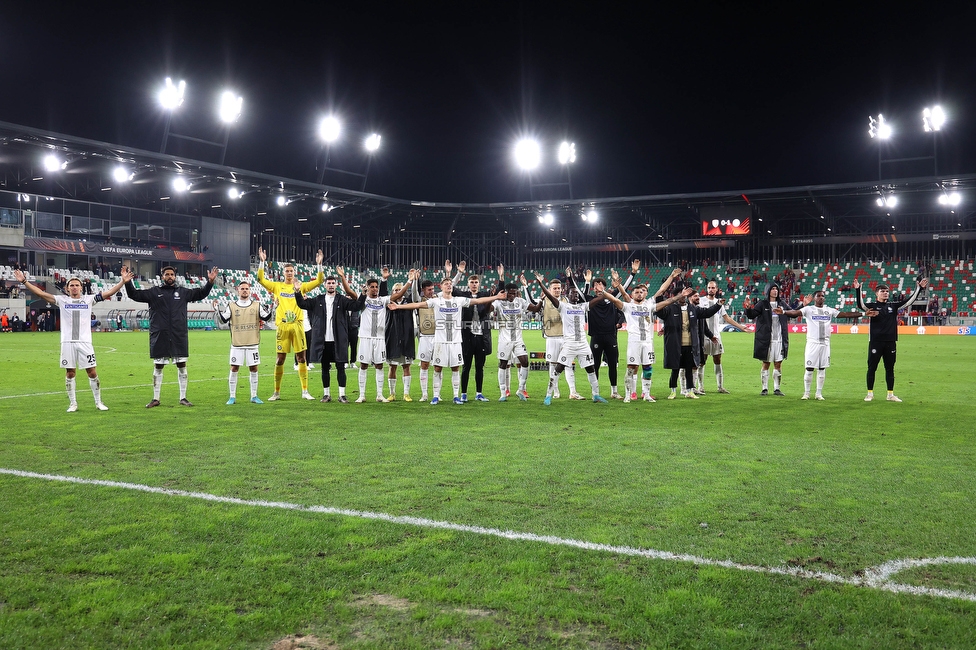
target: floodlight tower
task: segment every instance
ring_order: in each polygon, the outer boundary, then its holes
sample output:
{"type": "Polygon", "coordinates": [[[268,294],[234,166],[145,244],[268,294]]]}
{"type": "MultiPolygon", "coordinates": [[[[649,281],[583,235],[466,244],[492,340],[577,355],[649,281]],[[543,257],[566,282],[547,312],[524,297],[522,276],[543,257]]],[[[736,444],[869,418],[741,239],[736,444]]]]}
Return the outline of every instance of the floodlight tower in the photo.
{"type": "Polygon", "coordinates": [[[878,161],[879,181],[882,177],[882,170],[881,166],[882,162],[881,146],[881,142],[886,141],[891,138],[893,131],[891,126],[885,119],[883,114],[879,113],[877,117],[869,116],[869,125],[868,134],[871,139],[876,139],[879,141],[878,152],[878,161]]]}
{"type": "Polygon", "coordinates": [[[230,132],[230,126],[237,121],[242,112],[243,98],[226,89],[220,96],[217,109],[218,117],[225,129],[224,137],[222,142],[208,140],[172,132],[171,125],[174,111],[182,105],[185,97],[186,82],[181,80],[178,84],[174,84],[171,78],[167,77],[163,87],[157,95],[162,108],[167,111],[167,116],[160,153],[166,153],[168,141],[171,137],[216,147],[220,149],[220,165],[224,165],[230,132]]]}
{"type": "Polygon", "coordinates": [[[523,138],[517,141],[513,149],[513,155],[517,165],[528,177],[530,200],[535,200],[535,189],[543,187],[567,187],[569,199],[573,198],[571,178],[571,166],[576,160],[576,151],[575,144],[564,140],[559,146],[556,153],[556,159],[562,169],[566,174],[566,181],[549,182],[543,183],[537,182],[534,173],[540,166],[542,162],[541,146],[538,141],[531,138],[523,138]]]}
{"type": "Polygon", "coordinates": [[[319,128],[319,135],[325,146],[325,158],[317,177],[317,184],[323,184],[325,172],[330,171],[348,175],[363,179],[359,191],[365,191],[372,160],[374,155],[380,148],[382,137],[377,133],[372,133],[363,140],[363,145],[367,160],[364,173],[360,173],[336,168],[329,166],[331,149],[332,144],[339,139],[342,131],[342,126],[338,118],[332,114],[322,119],[319,128]]]}
{"type": "Polygon", "coordinates": [[[173,113],[183,103],[185,94],[186,83],[183,79],[178,84],[174,84],[171,78],[167,76],[163,87],[158,94],[159,102],[163,109],[167,111],[167,115],[160,153],[165,152],[169,136],[173,113]]]}
{"type": "Polygon", "coordinates": [[[932,133],[933,147],[933,162],[935,175],[938,175],[937,146],[938,135],[946,121],[946,116],[941,106],[936,105],[931,108],[927,107],[923,109],[922,113],[923,131],[932,133]]]}

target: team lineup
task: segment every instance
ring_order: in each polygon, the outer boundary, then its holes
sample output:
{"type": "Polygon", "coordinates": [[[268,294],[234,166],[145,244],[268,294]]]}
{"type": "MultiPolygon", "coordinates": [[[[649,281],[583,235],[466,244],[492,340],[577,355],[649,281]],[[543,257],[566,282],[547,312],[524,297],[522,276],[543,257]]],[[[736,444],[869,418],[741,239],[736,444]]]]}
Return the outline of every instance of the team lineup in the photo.
{"type": "MultiPolygon", "coordinates": [[[[676,268],[653,293],[646,284],[634,283],[641,262],[634,260],[625,279],[614,269],[609,280],[584,272],[581,287],[569,268],[563,280],[534,273],[534,283],[523,274],[506,281],[505,267],[498,264],[496,285],[484,291],[480,275],[465,276],[466,264],[446,262],[442,277],[424,278],[421,270],[409,269],[406,281],[389,287],[389,268],[357,289],[351,286],[342,266],[326,278],[321,249],[316,256],[317,274],[311,281],[299,281],[293,264],[283,264],[283,282],[266,277],[266,252],[259,247],[256,280],[272,297],[270,304],[261,304],[248,281],[238,283],[236,301],[211,304],[230,332],[228,405],[236,404],[240,366],[248,367],[250,403],[263,404],[259,396],[260,336],[263,323],[274,318],[276,355],[270,401],[281,400],[286,356],[294,353],[302,400],[316,400],[309,390],[309,369],[320,363],[323,392],[319,402],[347,403],[347,367],[356,364],[359,404],[366,401],[369,367],[374,367],[376,402],[411,401],[412,365],[419,361],[420,402],[440,404],[445,370],[450,370],[451,403],[466,404],[474,369],[474,401],[490,402],[484,389],[484,367],[493,347],[492,329],[499,329],[496,343],[498,401],[528,400],[529,354],[523,335],[524,323],[533,318],[541,319],[548,379],[543,405],[560,398],[560,383],[565,382],[570,400],[654,402],[655,335],[663,338],[663,366],[669,372],[667,399],[696,399],[705,394],[704,367],[711,357],[717,393],[726,393],[721,332],[726,326],[746,330],[728,314],[715,279],[707,282],[705,295],[678,281],[684,271],[676,268]],[[618,387],[619,334],[626,335],[623,387],[618,387]],[[588,399],[577,390],[575,367],[581,368],[589,385],[588,399]],[[599,372],[606,363],[609,392],[601,395],[599,372]],[[402,390],[397,398],[398,369],[402,377],[402,390]],[[338,386],[333,400],[332,367],[338,386]]],[[[744,315],[755,323],[754,358],[760,362],[760,396],[772,395],[782,397],[782,364],[789,354],[789,319],[803,319],[806,325],[802,400],[823,400],[834,318],[870,318],[865,401],[873,401],[876,370],[883,362],[888,401],[901,402],[894,392],[898,310],[914,301],[928,281],[918,277],[912,294],[889,303],[890,287],[878,284],[874,301],[864,299],[859,282],[853,284],[856,312],[827,307],[823,290],[805,296],[799,309],[782,302],[778,285],[771,283],[762,299],[744,301],[744,315]]],[[[86,370],[96,409],[104,411],[92,342],[91,307],[125,289],[129,298],[149,306],[149,355],[153,363],[153,396],[146,408],[160,407],[164,367],[176,365],[180,406],[194,406],[187,397],[189,345],[187,314],[189,304],[208,298],[220,270],[212,268],[203,287],[178,287],[175,267],[163,267],[159,286],[136,290],[130,270],[123,267],[119,283],[97,295],[83,295],[81,282],[75,277],[66,283],[67,296],[54,296],[31,283],[21,270],[15,276],[30,292],[61,310],[60,366],[64,369],[69,412],[78,411],[75,382],[77,368],[86,370]]]]}

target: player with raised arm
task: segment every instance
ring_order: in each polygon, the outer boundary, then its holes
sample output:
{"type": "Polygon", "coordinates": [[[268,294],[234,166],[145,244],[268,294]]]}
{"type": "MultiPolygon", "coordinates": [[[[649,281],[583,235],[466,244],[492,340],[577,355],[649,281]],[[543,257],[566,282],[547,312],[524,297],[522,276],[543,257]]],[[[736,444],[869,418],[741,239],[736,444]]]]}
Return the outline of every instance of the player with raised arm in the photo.
{"type": "MultiPolygon", "coordinates": [[[[285,361],[289,352],[294,351],[299,364],[299,375],[302,391],[302,398],[309,400],[315,399],[308,391],[308,372],[306,360],[306,341],[303,315],[295,300],[295,266],[287,262],[284,266],[284,282],[275,282],[265,278],[264,269],[267,256],[263,248],[259,246],[258,253],[260,263],[256,279],[273,297],[277,303],[275,323],[276,327],[276,348],[277,356],[274,371],[274,391],[268,401],[279,400],[285,361]]],[[[304,295],[324,282],[324,275],[321,264],[324,258],[323,252],[320,248],[316,253],[317,275],[315,280],[304,282],[299,286],[304,295]]]]}
{"type": "Polygon", "coordinates": [[[68,296],[59,295],[55,296],[29,282],[24,272],[18,269],[14,271],[14,277],[36,296],[59,308],[61,327],[61,347],[60,364],[66,373],[65,387],[69,401],[67,412],[74,412],[78,410],[76,395],[76,368],[86,369],[96,408],[103,411],[109,409],[101,402],[100,383],[97,373],[96,358],[92,342],[91,322],[93,305],[110,298],[120,290],[133,276],[126,266],[122,268],[120,281],[113,287],[95,295],[83,295],[83,285],[77,277],[69,279],[66,286],[68,296]]]}
{"type": "MultiPolygon", "coordinates": [[[[706,337],[704,341],[704,347],[702,351],[701,365],[698,369],[699,383],[702,387],[701,393],[704,394],[703,385],[703,374],[706,356],[712,358],[718,393],[726,394],[730,392],[724,387],[724,372],[722,364],[722,356],[724,352],[724,347],[721,337],[721,332],[724,322],[743,332],[746,331],[744,327],[729,316],[724,305],[717,313],[707,319],[707,325],[712,334],[711,338],[706,337]]],[[[706,289],[707,295],[700,297],[699,302],[700,307],[707,308],[717,303],[722,296],[715,281],[710,279],[706,289]]]]}
{"type": "MultiPolygon", "coordinates": [[[[463,358],[463,364],[461,376],[461,401],[466,403],[470,374],[473,365],[475,372],[476,401],[489,401],[483,394],[484,368],[487,357],[491,352],[492,342],[491,329],[488,322],[491,312],[491,307],[483,302],[463,309],[461,337],[463,358]]],[[[462,260],[458,265],[458,273],[452,278],[453,293],[454,297],[481,298],[491,296],[493,292],[481,289],[481,276],[474,274],[467,277],[467,289],[463,289],[458,286],[466,270],[466,262],[462,260]]],[[[499,264],[497,268],[499,274],[497,290],[493,293],[503,292],[504,266],[499,264]]],[[[452,262],[448,259],[445,263],[445,277],[451,277],[452,262]]]]}
{"type": "Polygon", "coordinates": [[[170,265],[162,268],[162,285],[143,290],[136,289],[130,279],[125,284],[126,293],[131,300],[148,303],[150,326],[149,330],[150,356],[154,362],[153,385],[153,398],[145,408],[154,408],[161,405],[160,398],[164,366],[171,364],[176,364],[180,398],[179,404],[188,407],[194,406],[187,398],[188,376],[186,365],[188,358],[188,307],[190,303],[202,300],[208,296],[220,269],[213,267],[208,274],[208,280],[204,287],[192,288],[182,288],[177,285],[176,269],[170,265]]]}
{"type": "Polygon", "coordinates": [[[250,403],[263,404],[258,394],[260,355],[259,350],[260,342],[261,322],[269,320],[274,312],[273,305],[261,305],[259,301],[251,298],[251,284],[245,280],[239,283],[237,288],[238,296],[237,300],[222,307],[216,300],[211,303],[221,322],[229,324],[231,335],[229,389],[229,398],[226,405],[235,405],[240,365],[247,365],[250,373],[250,403]]]}
{"type": "MultiPolygon", "coordinates": [[[[817,369],[815,400],[824,401],[822,391],[825,380],[825,370],[830,364],[830,338],[832,331],[832,322],[834,318],[859,318],[863,315],[858,312],[842,312],[834,308],[824,306],[825,292],[817,289],[812,296],[813,306],[810,305],[811,296],[806,296],[803,300],[804,307],[797,310],[782,310],[782,314],[794,318],[804,318],[807,326],[805,354],[804,392],[801,399],[808,401],[813,380],[813,371],[817,369]]],[[[877,315],[877,310],[865,312],[866,317],[877,315]]]]}
{"type": "Polygon", "coordinates": [[[359,331],[358,360],[360,365],[358,378],[359,394],[356,403],[364,403],[369,366],[373,365],[375,369],[376,401],[384,403],[389,401],[383,396],[384,364],[386,360],[386,331],[387,321],[386,312],[389,305],[396,302],[405,294],[412,282],[408,282],[401,289],[390,296],[379,296],[379,280],[375,278],[368,279],[362,295],[357,295],[349,285],[345,275],[339,276],[347,295],[356,299],[353,309],[362,311],[359,331]]]}
{"type": "Polygon", "coordinates": [[[498,349],[497,353],[499,361],[498,378],[500,393],[499,401],[507,401],[509,374],[509,363],[518,360],[518,389],[515,395],[524,402],[528,397],[526,388],[529,372],[528,353],[523,338],[522,326],[526,313],[536,313],[542,309],[542,303],[533,304],[518,295],[519,286],[514,283],[507,283],[505,287],[505,297],[494,303],[495,317],[499,325],[498,349]]]}
{"type": "Polygon", "coordinates": [[[652,297],[648,298],[648,287],[643,284],[636,285],[633,290],[633,294],[628,294],[625,285],[621,283],[619,274],[614,270],[611,275],[613,286],[620,294],[619,307],[626,317],[628,341],[626,357],[627,361],[624,402],[629,402],[636,398],[636,376],[639,369],[642,373],[642,400],[649,402],[655,401],[651,394],[653,366],[655,362],[655,355],[653,343],[656,301],[670,286],[674,278],[682,272],[676,268],[652,297]]]}
{"type": "Polygon", "coordinates": [[[453,295],[453,281],[449,278],[444,278],[441,282],[441,295],[413,303],[401,304],[391,303],[390,310],[431,308],[433,312],[435,332],[433,362],[434,368],[433,395],[429,404],[438,405],[442,379],[442,371],[444,367],[450,367],[452,372],[452,383],[455,405],[463,405],[460,395],[460,377],[458,372],[463,360],[460,332],[463,326],[462,317],[462,309],[493,302],[504,297],[505,293],[479,298],[460,297],[453,295]]]}
{"type": "MultiPolygon", "coordinates": [[[[429,367],[434,358],[435,325],[433,308],[428,306],[416,309],[418,341],[417,357],[420,363],[420,369],[419,378],[421,386],[421,394],[420,401],[425,402],[429,400],[428,385],[429,367]]],[[[423,280],[418,291],[418,282],[414,282],[411,286],[412,296],[412,302],[417,303],[434,298],[436,289],[433,280],[423,280]]],[[[419,269],[416,274],[416,278],[420,277],[419,269]]]]}
{"type": "MultiPolygon", "coordinates": [[[[389,401],[396,401],[397,367],[402,368],[403,382],[403,400],[407,402],[413,401],[410,392],[412,379],[411,368],[416,355],[415,326],[412,312],[388,310],[385,336],[387,361],[389,365],[388,383],[389,387],[389,401]]],[[[387,295],[389,279],[391,275],[389,268],[385,266],[381,269],[382,279],[380,290],[380,296],[387,295]]],[[[414,286],[419,275],[414,269],[408,269],[408,278],[410,287],[414,286]]],[[[392,288],[393,292],[404,294],[401,290],[405,284],[397,282],[392,288]]],[[[398,302],[404,302],[406,298],[402,297],[398,302]]]]}
{"type": "Polygon", "coordinates": [[[742,304],[747,318],[755,319],[754,358],[762,362],[761,377],[761,396],[768,396],[769,365],[773,364],[773,395],[778,396],[785,396],[780,388],[782,362],[787,358],[789,349],[788,326],[789,318],[776,310],[781,304],[779,286],[771,283],[767,291],[766,298],[753,303],[750,298],[746,298],[742,304]]]}
{"type": "MultiPolygon", "coordinates": [[[[551,374],[557,367],[564,340],[562,317],[559,308],[543,296],[539,301],[542,305],[543,334],[546,344],[545,357],[551,374]]],[[[574,400],[585,400],[576,390],[574,365],[570,364],[561,374],[564,376],[570,391],[569,399],[574,400]]],[[[551,294],[560,302],[567,300],[563,295],[564,286],[558,278],[553,278],[549,283],[548,287],[551,294]]],[[[571,282],[572,269],[566,268],[567,278],[567,294],[571,282]]],[[[552,398],[559,399],[558,383],[553,391],[552,398]]]]}
{"type": "Polygon", "coordinates": [[[876,285],[876,302],[865,303],[860,289],[862,284],[855,280],[852,286],[856,294],[856,305],[863,311],[874,311],[878,312],[871,319],[869,338],[868,368],[866,377],[867,387],[867,394],[863,401],[873,401],[875,377],[879,362],[884,362],[887,390],[887,401],[898,402],[903,401],[894,394],[894,368],[896,361],[896,351],[898,336],[898,312],[903,307],[914,303],[922,289],[928,285],[928,278],[916,278],[916,287],[910,296],[899,302],[889,302],[890,288],[887,284],[876,285]]]}
{"type": "Polygon", "coordinates": [[[570,366],[577,360],[587,375],[591,388],[592,400],[597,403],[608,403],[599,393],[599,386],[594,366],[593,356],[585,334],[586,315],[594,304],[601,302],[610,294],[600,290],[589,302],[572,302],[573,298],[579,298],[579,292],[574,289],[570,289],[568,301],[560,301],[545,287],[545,278],[536,271],[535,276],[543,293],[553,306],[558,307],[562,319],[564,340],[560,355],[555,366],[550,368],[550,378],[544,403],[548,407],[551,403],[552,396],[558,381],[558,375],[562,373],[563,369],[570,366]]]}

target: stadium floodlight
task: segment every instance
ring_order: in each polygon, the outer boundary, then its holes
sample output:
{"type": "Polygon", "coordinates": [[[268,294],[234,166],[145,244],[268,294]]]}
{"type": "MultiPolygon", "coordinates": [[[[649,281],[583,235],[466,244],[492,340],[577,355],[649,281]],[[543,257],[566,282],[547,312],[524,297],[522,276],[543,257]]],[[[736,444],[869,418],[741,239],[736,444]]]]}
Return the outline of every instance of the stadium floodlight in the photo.
{"type": "Polygon", "coordinates": [[[54,172],[63,169],[67,166],[67,162],[60,160],[55,154],[48,154],[43,160],[44,169],[49,172],[54,172]]]}
{"type": "Polygon", "coordinates": [[[957,192],[952,192],[947,194],[945,193],[941,194],[938,200],[941,205],[946,205],[955,207],[961,203],[961,195],[957,192]]]}
{"type": "Polygon", "coordinates": [[[941,106],[937,105],[931,108],[927,107],[923,109],[922,114],[923,128],[925,132],[933,132],[940,131],[946,120],[946,116],[941,106]]]}
{"type": "Polygon", "coordinates": [[[341,125],[338,119],[333,116],[327,116],[321,121],[319,131],[320,137],[327,143],[331,143],[338,139],[341,131],[341,125]]]}
{"type": "Polygon", "coordinates": [[[514,154],[516,162],[520,168],[527,171],[535,169],[540,164],[541,158],[541,152],[539,142],[526,138],[517,142],[514,149],[514,154]]]}
{"type": "Polygon", "coordinates": [[[869,115],[869,128],[868,133],[871,138],[877,138],[881,140],[886,140],[890,138],[893,132],[892,128],[880,112],[876,119],[869,115]]]}
{"type": "Polygon", "coordinates": [[[542,222],[547,226],[553,225],[554,221],[554,216],[552,212],[546,212],[542,217],[542,222]]]}
{"type": "Polygon", "coordinates": [[[364,142],[365,149],[370,153],[372,153],[378,150],[380,146],[381,140],[381,135],[373,133],[367,137],[364,142]]]}
{"type": "Polygon", "coordinates": [[[228,195],[230,199],[235,200],[240,198],[243,194],[239,189],[235,187],[231,187],[228,191],[228,195]]]}
{"type": "Polygon", "coordinates": [[[897,197],[892,194],[885,195],[883,194],[875,201],[879,207],[883,207],[894,208],[897,204],[897,197]]]}
{"type": "Polygon", "coordinates": [[[241,96],[236,96],[231,90],[226,90],[221,94],[219,102],[218,114],[222,122],[229,124],[235,122],[241,116],[243,99],[241,96]]]}
{"type": "Polygon", "coordinates": [[[321,206],[321,211],[323,212],[327,212],[330,210],[330,206],[327,202],[323,202],[321,206]]]}
{"type": "Polygon", "coordinates": [[[173,180],[172,185],[173,189],[177,192],[183,192],[189,189],[190,185],[183,176],[178,176],[173,180]]]}
{"type": "Polygon", "coordinates": [[[118,183],[125,183],[133,178],[134,174],[124,167],[122,166],[117,166],[113,171],[113,176],[114,180],[118,183]]]}
{"type": "Polygon", "coordinates": [[[581,214],[582,214],[582,220],[589,223],[595,223],[598,219],[598,212],[593,207],[588,210],[584,209],[581,214]]]}
{"type": "Polygon", "coordinates": [[[287,200],[285,196],[283,195],[278,195],[276,199],[276,204],[279,206],[283,207],[283,206],[287,205],[287,200]]]}
{"type": "Polygon", "coordinates": [[[185,81],[181,80],[178,85],[174,85],[171,78],[167,77],[163,89],[159,92],[158,96],[160,103],[165,110],[173,110],[183,104],[186,85],[185,81]]]}
{"type": "Polygon", "coordinates": [[[558,162],[562,165],[571,164],[576,161],[575,143],[571,143],[564,140],[559,146],[557,156],[558,162]]]}

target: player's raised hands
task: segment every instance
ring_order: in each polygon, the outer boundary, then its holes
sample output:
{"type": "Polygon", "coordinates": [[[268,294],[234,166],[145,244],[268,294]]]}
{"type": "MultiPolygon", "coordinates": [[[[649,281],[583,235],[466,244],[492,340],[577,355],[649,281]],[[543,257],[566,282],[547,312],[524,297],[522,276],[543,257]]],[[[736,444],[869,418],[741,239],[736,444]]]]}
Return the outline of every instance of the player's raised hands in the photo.
{"type": "Polygon", "coordinates": [[[631,273],[635,275],[639,272],[640,267],[641,263],[640,260],[635,258],[632,262],[631,269],[631,273]]]}
{"type": "Polygon", "coordinates": [[[926,278],[922,278],[921,280],[918,284],[923,288],[925,288],[928,284],[930,279],[926,278]]]}
{"type": "Polygon", "coordinates": [[[808,306],[813,300],[813,293],[802,297],[802,301],[804,306],[808,306]]]}
{"type": "Polygon", "coordinates": [[[324,259],[324,254],[322,250],[323,249],[318,249],[318,250],[315,256],[315,260],[317,265],[322,265],[322,263],[324,259]]]}
{"type": "Polygon", "coordinates": [[[746,297],[743,301],[743,308],[746,309],[751,309],[753,306],[753,302],[751,298],[750,297],[746,297]]]}
{"type": "Polygon", "coordinates": [[[504,274],[505,270],[503,264],[499,263],[496,268],[498,274],[499,280],[504,279],[504,274]]]}
{"type": "Polygon", "coordinates": [[[859,290],[861,287],[861,283],[857,280],[855,279],[852,284],[852,286],[855,290],[859,290]]]}
{"type": "Polygon", "coordinates": [[[586,269],[584,273],[584,278],[586,282],[586,283],[590,283],[592,279],[593,274],[591,269],[586,269]]]}
{"type": "Polygon", "coordinates": [[[342,266],[336,266],[335,269],[336,275],[341,278],[345,278],[344,267],[342,266]]]}
{"type": "Polygon", "coordinates": [[[381,276],[383,279],[385,281],[389,279],[391,274],[390,270],[388,266],[384,265],[381,270],[381,276]]]}
{"type": "Polygon", "coordinates": [[[567,279],[572,277],[572,270],[570,266],[567,266],[565,270],[566,275],[567,279]]]}
{"type": "Polygon", "coordinates": [[[267,256],[263,248],[259,246],[257,254],[258,254],[258,257],[261,262],[265,262],[267,258],[267,256]]]}
{"type": "Polygon", "coordinates": [[[540,284],[544,284],[545,280],[544,276],[540,273],[537,271],[533,273],[536,279],[540,284]]]}
{"type": "Polygon", "coordinates": [[[676,267],[671,273],[671,277],[672,279],[676,278],[682,274],[682,270],[680,267],[676,267]]]}
{"type": "Polygon", "coordinates": [[[523,273],[519,275],[520,284],[521,283],[523,287],[527,286],[528,282],[524,273],[523,273]]]}
{"type": "Polygon", "coordinates": [[[212,306],[214,310],[219,312],[220,308],[219,304],[217,300],[213,300],[212,302],[212,306]]]}
{"type": "Polygon", "coordinates": [[[122,266],[120,273],[121,279],[125,282],[129,282],[133,280],[135,276],[133,272],[126,266],[122,266]]]}
{"type": "Polygon", "coordinates": [[[27,281],[27,277],[23,271],[19,269],[14,269],[14,275],[18,282],[23,283],[27,281]]]}
{"type": "Polygon", "coordinates": [[[219,272],[219,269],[216,267],[212,267],[208,274],[208,279],[211,283],[215,282],[219,272]]]}
{"type": "Polygon", "coordinates": [[[616,269],[611,269],[611,275],[612,285],[616,287],[620,285],[620,275],[616,269]]]}
{"type": "Polygon", "coordinates": [[[458,263],[457,269],[458,267],[458,272],[462,274],[466,272],[466,261],[463,260],[458,263]]]}

